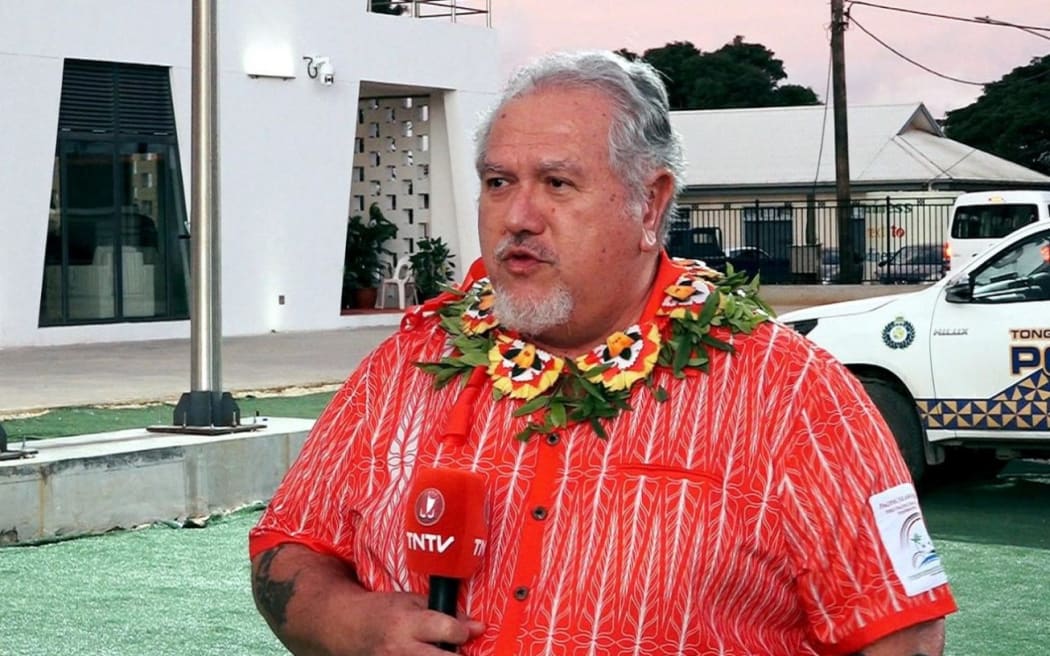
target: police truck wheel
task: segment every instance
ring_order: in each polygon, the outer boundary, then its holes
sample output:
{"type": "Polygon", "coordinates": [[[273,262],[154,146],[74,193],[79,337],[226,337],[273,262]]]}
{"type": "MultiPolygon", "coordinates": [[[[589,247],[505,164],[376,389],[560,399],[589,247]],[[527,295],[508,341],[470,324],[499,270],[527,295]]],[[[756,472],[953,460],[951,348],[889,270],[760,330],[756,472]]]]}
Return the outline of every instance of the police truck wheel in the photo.
{"type": "Polygon", "coordinates": [[[926,467],[923,429],[913,402],[889,383],[878,378],[860,377],[863,386],[882,415],[892,432],[914,483],[918,486],[925,473],[926,467]]]}

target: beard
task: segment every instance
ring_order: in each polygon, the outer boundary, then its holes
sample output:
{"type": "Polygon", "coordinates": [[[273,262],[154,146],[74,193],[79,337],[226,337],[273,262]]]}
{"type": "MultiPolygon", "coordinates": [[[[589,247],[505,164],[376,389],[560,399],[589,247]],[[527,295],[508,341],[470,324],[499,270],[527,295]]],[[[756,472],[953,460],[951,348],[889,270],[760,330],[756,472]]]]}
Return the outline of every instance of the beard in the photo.
{"type": "Polygon", "coordinates": [[[539,298],[533,298],[511,293],[494,283],[495,298],[494,313],[502,326],[528,336],[541,335],[551,329],[567,324],[574,306],[574,300],[568,289],[562,285],[555,287],[549,295],[539,298]]]}
{"type": "MultiPolygon", "coordinates": [[[[516,294],[507,287],[492,279],[495,296],[493,311],[501,326],[528,336],[538,336],[554,328],[567,325],[575,304],[572,293],[564,283],[556,283],[546,295],[537,297],[520,293],[516,294]]],[[[500,260],[513,248],[524,248],[538,258],[556,265],[558,261],[557,254],[538,241],[522,233],[506,237],[495,248],[495,256],[500,260]]]]}

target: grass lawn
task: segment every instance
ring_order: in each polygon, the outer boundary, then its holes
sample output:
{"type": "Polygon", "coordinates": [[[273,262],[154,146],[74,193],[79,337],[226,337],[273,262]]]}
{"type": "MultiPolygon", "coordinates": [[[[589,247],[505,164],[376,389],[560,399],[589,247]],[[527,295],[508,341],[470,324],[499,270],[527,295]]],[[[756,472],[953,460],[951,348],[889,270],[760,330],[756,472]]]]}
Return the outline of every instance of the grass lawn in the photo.
{"type": "MultiPolygon", "coordinates": [[[[3,426],[8,434],[9,443],[16,448],[23,438],[28,440],[106,432],[155,425],[170,425],[173,420],[174,404],[154,404],[129,407],[116,407],[100,406],[55,408],[36,416],[8,419],[3,419],[3,426]]],[[[316,419],[334,394],[334,389],[298,395],[264,396],[243,396],[235,399],[241,412],[242,421],[248,421],[257,413],[261,416],[316,419]]]]}
{"type": "MultiPolygon", "coordinates": [[[[215,521],[202,529],[149,528],[38,546],[0,548],[0,579],[6,583],[0,598],[0,655],[49,656],[75,650],[79,656],[199,655],[246,656],[285,653],[255,612],[250,592],[245,536],[260,514],[249,509],[215,521]]],[[[936,490],[925,497],[926,514],[961,609],[948,619],[948,654],[952,656],[1044,656],[1050,629],[1050,476],[1001,479],[998,483],[963,485],[936,490]]]]}

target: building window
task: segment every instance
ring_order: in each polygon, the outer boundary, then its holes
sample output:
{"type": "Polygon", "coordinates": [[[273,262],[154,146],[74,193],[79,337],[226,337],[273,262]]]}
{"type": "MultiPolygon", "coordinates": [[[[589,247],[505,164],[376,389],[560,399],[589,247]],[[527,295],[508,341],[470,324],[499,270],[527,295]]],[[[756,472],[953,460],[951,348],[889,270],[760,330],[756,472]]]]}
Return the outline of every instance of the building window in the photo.
{"type": "Polygon", "coordinates": [[[39,319],[41,326],[145,320],[183,319],[188,317],[188,234],[168,70],[162,67],[67,59],[64,66],[39,319]]]}

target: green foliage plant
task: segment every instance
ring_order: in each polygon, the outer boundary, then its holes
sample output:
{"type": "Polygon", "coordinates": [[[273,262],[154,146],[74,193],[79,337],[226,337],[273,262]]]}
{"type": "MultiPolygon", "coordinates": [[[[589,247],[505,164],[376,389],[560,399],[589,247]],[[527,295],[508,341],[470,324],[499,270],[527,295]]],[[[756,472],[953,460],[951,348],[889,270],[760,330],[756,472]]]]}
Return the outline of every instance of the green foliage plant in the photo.
{"type": "Polygon", "coordinates": [[[432,239],[426,238],[416,242],[417,251],[410,256],[417,295],[420,301],[424,301],[435,296],[453,279],[454,271],[452,263],[454,256],[449,249],[448,245],[438,236],[432,239]]]}
{"type": "Polygon", "coordinates": [[[344,261],[344,288],[353,289],[364,289],[377,287],[395,253],[385,247],[386,242],[396,237],[398,232],[397,226],[386,218],[377,204],[373,203],[369,209],[369,215],[367,221],[360,215],[351,216],[348,221],[344,261]]]}

